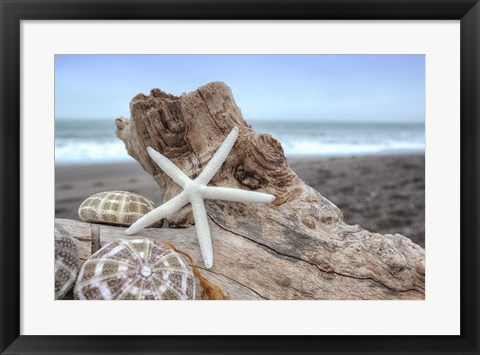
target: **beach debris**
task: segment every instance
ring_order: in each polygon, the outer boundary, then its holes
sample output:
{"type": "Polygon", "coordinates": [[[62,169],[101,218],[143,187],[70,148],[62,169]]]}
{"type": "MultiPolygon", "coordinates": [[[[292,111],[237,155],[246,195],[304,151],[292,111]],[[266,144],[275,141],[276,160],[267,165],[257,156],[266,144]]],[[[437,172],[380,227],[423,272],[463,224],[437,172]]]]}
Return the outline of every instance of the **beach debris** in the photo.
{"type": "Polygon", "coordinates": [[[73,288],[80,268],[78,261],[78,250],[74,238],[66,233],[62,233],[61,230],[55,227],[55,295],[55,299],[63,299],[66,294],[73,288]]]}
{"type": "Polygon", "coordinates": [[[133,192],[116,190],[97,193],[87,198],[80,206],[78,210],[79,217],[82,221],[92,223],[97,223],[128,227],[140,218],[155,209],[155,204],[146,198],[133,192]]]}
{"type": "Polygon", "coordinates": [[[158,221],[171,215],[187,204],[191,203],[197,236],[205,266],[210,269],[213,265],[213,251],[210,232],[207,215],[204,203],[204,199],[216,199],[230,201],[249,203],[269,203],[275,201],[275,196],[269,194],[233,188],[212,186],[206,186],[221,167],[229,154],[238,136],[238,127],[234,127],[222,144],[197,178],[191,179],[173,163],[167,158],[152,148],[147,146],[147,151],[150,156],[155,162],[172,180],[184,189],[181,193],[139,219],[126,230],[125,234],[132,235],[158,221]]]}
{"type": "Polygon", "coordinates": [[[194,275],[183,256],[160,241],[146,238],[135,238],[133,239],[119,239],[108,244],[91,256],[81,267],[74,290],[74,298],[82,300],[191,300],[195,298],[195,284],[194,275]]]}
{"type": "Polygon", "coordinates": [[[203,277],[197,267],[196,267],[192,257],[186,252],[178,249],[172,244],[168,242],[163,242],[166,246],[181,254],[185,256],[189,259],[193,272],[199,281],[201,288],[202,286],[201,298],[205,300],[230,300],[230,297],[224,294],[223,290],[217,285],[211,282],[207,278],[203,277]]]}
{"type": "Polygon", "coordinates": [[[192,267],[193,274],[196,276],[202,288],[202,292],[199,296],[204,300],[228,300],[231,298],[223,293],[223,290],[212,282],[208,281],[200,272],[197,267],[196,267],[192,257],[186,252],[182,250],[177,249],[174,245],[168,242],[163,242],[166,246],[180,254],[181,254],[187,257],[192,267]]]}

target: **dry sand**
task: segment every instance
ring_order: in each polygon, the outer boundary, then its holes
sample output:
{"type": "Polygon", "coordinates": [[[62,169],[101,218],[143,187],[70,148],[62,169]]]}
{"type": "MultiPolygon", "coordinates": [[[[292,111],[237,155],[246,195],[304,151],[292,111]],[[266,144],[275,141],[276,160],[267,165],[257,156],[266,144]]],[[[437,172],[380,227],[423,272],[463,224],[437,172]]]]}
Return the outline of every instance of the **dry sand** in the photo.
{"type": "MultiPolygon", "coordinates": [[[[425,214],[424,155],[387,155],[383,156],[373,156],[330,158],[309,157],[305,158],[289,158],[288,163],[298,176],[342,209],[347,224],[359,224],[369,230],[382,233],[400,233],[410,238],[424,248],[425,242],[425,214]]],[[[147,197],[158,204],[162,202],[162,192],[150,176],[136,163],[124,163],[120,164],[88,165],[56,165],[56,217],[78,219],[77,210],[82,201],[89,196],[97,192],[113,190],[126,190],[138,193],[147,197]]]]}

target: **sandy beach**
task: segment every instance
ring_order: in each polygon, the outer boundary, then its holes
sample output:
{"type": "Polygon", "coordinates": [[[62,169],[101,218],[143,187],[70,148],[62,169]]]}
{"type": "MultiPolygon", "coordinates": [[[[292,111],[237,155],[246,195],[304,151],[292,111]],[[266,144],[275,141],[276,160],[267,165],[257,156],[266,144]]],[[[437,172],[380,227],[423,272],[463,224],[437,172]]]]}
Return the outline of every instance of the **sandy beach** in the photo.
{"type": "MultiPolygon", "coordinates": [[[[425,247],[425,210],[424,155],[393,155],[326,158],[322,157],[288,158],[288,163],[300,178],[342,209],[347,224],[359,224],[369,230],[382,233],[400,233],[410,238],[421,246],[425,247]]],[[[128,190],[146,196],[157,204],[162,202],[162,191],[150,176],[136,163],[119,163],[115,164],[89,165],[56,165],[56,208],[55,215],[59,218],[78,219],[77,210],[82,201],[89,196],[97,192],[113,190],[128,190]]]]}

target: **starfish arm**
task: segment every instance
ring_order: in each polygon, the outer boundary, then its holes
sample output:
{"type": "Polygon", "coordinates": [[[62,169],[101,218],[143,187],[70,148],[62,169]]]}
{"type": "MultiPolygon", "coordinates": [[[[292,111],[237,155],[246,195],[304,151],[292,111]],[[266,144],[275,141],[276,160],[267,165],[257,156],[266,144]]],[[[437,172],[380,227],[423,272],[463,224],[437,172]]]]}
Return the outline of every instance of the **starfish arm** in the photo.
{"type": "Polygon", "coordinates": [[[230,152],[238,136],[238,128],[234,127],[222,144],[218,149],[212,158],[207,164],[201,173],[197,178],[196,181],[201,184],[206,185],[213,177],[220,168],[230,152]]]}
{"type": "Polygon", "coordinates": [[[195,222],[195,226],[198,240],[200,247],[205,266],[210,269],[213,265],[213,251],[210,231],[208,223],[208,219],[203,199],[197,195],[191,198],[192,209],[195,222]]]}
{"type": "Polygon", "coordinates": [[[147,151],[150,156],[161,169],[175,182],[179,185],[183,187],[192,180],[173,163],[167,158],[163,155],[152,148],[147,146],[147,151]]]}
{"type": "Polygon", "coordinates": [[[126,235],[132,235],[154,223],[162,219],[171,215],[177,211],[189,202],[188,195],[184,193],[180,193],[180,194],[168,201],[163,204],[139,219],[128,228],[125,232],[126,235]]]}
{"type": "Polygon", "coordinates": [[[202,186],[201,191],[202,196],[206,199],[215,199],[229,201],[249,203],[269,203],[275,201],[275,196],[270,194],[231,188],[221,187],[206,186],[202,186]]]}

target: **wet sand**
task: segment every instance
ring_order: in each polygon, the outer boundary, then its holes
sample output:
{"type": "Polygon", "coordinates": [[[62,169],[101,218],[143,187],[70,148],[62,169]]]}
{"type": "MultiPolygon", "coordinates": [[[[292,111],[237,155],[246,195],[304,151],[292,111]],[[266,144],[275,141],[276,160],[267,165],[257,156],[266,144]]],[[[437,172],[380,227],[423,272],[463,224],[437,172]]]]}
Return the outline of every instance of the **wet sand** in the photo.
{"type": "MultiPolygon", "coordinates": [[[[369,230],[382,233],[399,233],[408,237],[423,247],[425,246],[425,170],[424,155],[415,155],[392,155],[327,158],[317,157],[288,158],[288,163],[300,178],[334,203],[343,211],[346,223],[359,224],[369,230]]],[[[97,192],[113,190],[127,190],[141,194],[158,204],[162,202],[162,191],[150,176],[136,163],[122,163],[118,164],[88,165],[56,165],[56,208],[55,215],[59,218],[78,219],[77,210],[82,201],[89,196],[97,192]]]]}

